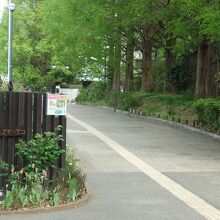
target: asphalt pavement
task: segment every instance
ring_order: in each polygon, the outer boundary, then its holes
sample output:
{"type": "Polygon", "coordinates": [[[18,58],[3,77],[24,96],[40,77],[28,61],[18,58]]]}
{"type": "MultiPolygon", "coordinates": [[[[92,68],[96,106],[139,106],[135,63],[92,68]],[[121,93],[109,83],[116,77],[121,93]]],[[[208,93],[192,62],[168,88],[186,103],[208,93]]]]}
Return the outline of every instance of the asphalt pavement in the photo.
{"type": "Polygon", "coordinates": [[[17,215],[1,215],[0,220],[121,220],[183,220],[220,219],[219,215],[220,203],[220,143],[200,137],[169,127],[148,123],[141,118],[133,118],[128,115],[117,113],[110,109],[106,109],[99,107],[93,107],[74,105],[70,105],[68,109],[69,113],[68,128],[68,142],[71,146],[76,156],[80,158],[80,165],[87,174],[87,182],[89,190],[92,195],[89,201],[85,204],[78,208],[49,213],[17,215]]]}

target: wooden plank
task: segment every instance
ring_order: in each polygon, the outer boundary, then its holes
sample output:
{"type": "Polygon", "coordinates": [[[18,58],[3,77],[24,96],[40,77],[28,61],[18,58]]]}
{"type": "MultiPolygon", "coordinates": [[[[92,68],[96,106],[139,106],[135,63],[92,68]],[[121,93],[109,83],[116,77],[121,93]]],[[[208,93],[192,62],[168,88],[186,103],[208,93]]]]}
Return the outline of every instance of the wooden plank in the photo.
{"type": "MultiPolygon", "coordinates": [[[[18,111],[16,115],[17,118],[16,119],[18,128],[24,128],[25,126],[24,127],[25,109],[25,94],[23,93],[19,93],[18,98],[18,111]]],[[[15,156],[15,165],[19,166],[18,167],[18,168],[22,168],[23,166],[23,160],[17,156],[15,156]]],[[[19,140],[20,139],[22,138],[15,138],[17,144],[19,140]]],[[[24,138],[23,136],[22,139],[24,138]]]]}
{"type": "Polygon", "coordinates": [[[34,95],[34,99],[33,116],[33,135],[35,136],[37,133],[41,133],[41,128],[42,112],[42,94],[40,93],[35,93],[34,95]]]}
{"type": "Polygon", "coordinates": [[[51,123],[52,119],[51,121],[51,116],[47,116],[47,111],[46,113],[47,109],[47,94],[44,94],[43,97],[43,120],[42,131],[44,132],[51,131],[51,123]]]}
{"type": "Polygon", "coordinates": [[[7,93],[0,93],[0,128],[2,128],[6,127],[7,123],[7,114],[8,116],[6,109],[7,93]]]}
{"type": "Polygon", "coordinates": [[[60,146],[62,150],[64,150],[65,152],[60,156],[58,165],[61,169],[65,164],[66,157],[66,133],[67,121],[65,116],[60,116],[59,119],[59,125],[63,126],[62,127],[62,129],[61,133],[64,139],[64,141],[59,143],[60,146]]]}
{"type": "MultiPolygon", "coordinates": [[[[1,92],[0,93],[0,128],[3,127],[4,127],[4,122],[3,120],[5,119],[4,104],[4,99],[5,93],[1,92]]],[[[0,136],[0,160],[4,160],[4,142],[3,137],[1,138],[0,136]]],[[[3,177],[0,177],[0,188],[1,190],[4,186],[4,181],[3,177]]],[[[3,171],[1,170],[0,170],[1,173],[3,171]]]]}
{"type": "MultiPolygon", "coordinates": [[[[6,118],[7,124],[6,123],[6,128],[10,128],[14,129],[15,127],[15,113],[17,104],[16,103],[16,98],[15,93],[11,92],[7,92],[6,95],[7,99],[6,100],[6,109],[5,109],[7,114],[6,118]]],[[[14,137],[6,137],[4,138],[5,144],[5,160],[9,165],[14,164],[15,154],[15,141],[14,137]]]]}
{"type": "MultiPolygon", "coordinates": [[[[4,108],[4,99],[5,93],[0,92],[0,128],[4,128],[5,126],[5,117],[6,119],[4,108]]],[[[3,138],[4,137],[0,137],[0,159],[3,160],[4,160],[4,148],[3,143],[4,145],[3,138]]]]}
{"type": "MultiPolygon", "coordinates": [[[[15,116],[18,110],[18,94],[13,92],[9,92],[8,95],[8,105],[9,103],[8,110],[8,124],[7,128],[10,128],[15,129],[16,127],[16,120],[15,122],[16,117],[15,116]]],[[[7,162],[10,164],[14,164],[15,154],[15,138],[13,137],[7,137],[8,141],[7,152],[7,162]]]]}
{"type": "Polygon", "coordinates": [[[51,131],[54,132],[59,125],[59,118],[55,116],[51,116],[51,131]]]}
{"type": "MultiPolygon", "coordinates": [[[[32,120],[33,122],[32,112],[33,104],[32,106],[33,97],[32,93],[25,93],[24,96],[24,124],[25,134],[23,139],[27,142],[32,139],[33,134],[32,129],[32,120]]],[[[24,159],[23,162],[24,166],[26,163],[26,162],[24,159]]]]}
{"type": "Polygon", "coordinates": [[[24,121],[26,120],[24,120],[26,116],[25,115],[25,94],[23,93],[19,93],[18,100],[19,100],[18,103],[19,103],[18,106],[17,118],[17,122],[18,128],[24,128],[24,121]]]}
{"type": "MultiPolygon", "coordinates": [[[[51,116],[51,130],[49,131],[54,132],[55,132],[56,129],[59,125],[59,118],[55,116],[51,116]]],[[[59,159],[55,161],[54,164],[55,169],[53,168],[50,169],[50,179],[51,179],[55,176],[57,172],[56,171],[59,166],[59,159]]]]}
{"type": "MultiPolygon", "coordinates": [[[[1,92],[0,93],[0,113],[4,112],[4,99],[5,93],[1,92]]],[[[0,122],[1,124],[1,120],[0,118],[0,122]]]]}
{"type": "Polygon", "coordinates": [[[33,117],[32,114],[33,104],[32,106],[33,97],[32,93],[26,93],[25,96],[25,105],[24,112],[25,116],[24,121],[25,130],[26,134],[25,132],[25,136],[24,140],[26,141],[29,141],[33,136],[32,125],[33,119],[32,121],[33,117]]]}
{"type": "MultiPolygon", "coordinates": [[[[1,124],[2,128],[7,128],[8,124],[8,119],[9,103],[9,95],[8,93],[4,93],[4,97],[3,102],[4,102],[3,107],[4,105],[3,110],[3,117],[1,119],[1,124]]],[[[3,138],[3,146],[2,155],[3,161],[8,162],[8,149],[7,151],[8,147],[8,138],[3,138]]],[[[7,179],[3,178],[2,177],[3,187],[5,187],[6,181],[6,180],[7,179]]]]}

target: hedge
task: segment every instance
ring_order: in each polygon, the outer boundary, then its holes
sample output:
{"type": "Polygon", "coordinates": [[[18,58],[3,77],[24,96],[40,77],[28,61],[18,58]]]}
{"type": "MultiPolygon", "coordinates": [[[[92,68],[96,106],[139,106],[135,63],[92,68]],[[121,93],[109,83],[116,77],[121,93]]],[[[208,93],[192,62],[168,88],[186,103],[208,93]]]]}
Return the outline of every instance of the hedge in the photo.
{"type": "Polygon", "coordinates": [[[203,125],[207,126],[212,129],[217,130],[219,130],[220,128],[220,100],[218,99],[213,99],[209,98],[211,99],[200,99],[194,103],[194,106],[195,112],[197,115],[198,119],[203,125]]]}

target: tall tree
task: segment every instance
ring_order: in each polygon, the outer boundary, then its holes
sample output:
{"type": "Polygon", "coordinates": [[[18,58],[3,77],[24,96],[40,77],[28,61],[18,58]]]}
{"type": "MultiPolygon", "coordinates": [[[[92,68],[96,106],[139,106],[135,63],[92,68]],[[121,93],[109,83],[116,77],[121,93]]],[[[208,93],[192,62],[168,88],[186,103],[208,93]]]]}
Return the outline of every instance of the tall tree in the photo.
{"type": "Polygon", "coordinates": [[[134,49],[135,45],[134,38],[134,32],[132,28],[129,33],[127,33],[126,51],[126,65],[125,82],[125,91],[129,91],[133,90],[134,86],[133,88],[134,71],[134,49]]]}
{"type": "Polygon", "coordinates": [[[214,0],[207,1],[199,0],[193,1],[184,0],[180,1],[174,1],[175,4],[179,9],[181,13],[181,17],[172,21],[170,27],[174,36],[178,37],[178,41],[176,43],[177,48],[181,46],[187,47],[191,50],[198,50],[197,69],[196,81],[195,92],[196,97],[209,97],[214,94],[213,85],[213,78],[214,76],[209,67],[210,65],[210,55],[211,45],[215,42],[219,41],[219,36],[220,32],[219,28],[215,28],[219,25],[220,10],[220,6],[218,1],[214,0]]]}
{"type": "Polygon", "coordinates": [[[141,89],[144,91],[148,92],[152,92],[153,90],[153,83],[152,66],[152,40],[150,39],[148,27],[146,25],[143,29],[143,41],[142,45],[143,45],[142,51],[143,55],[142,72],[142,82],[141,89]]]}

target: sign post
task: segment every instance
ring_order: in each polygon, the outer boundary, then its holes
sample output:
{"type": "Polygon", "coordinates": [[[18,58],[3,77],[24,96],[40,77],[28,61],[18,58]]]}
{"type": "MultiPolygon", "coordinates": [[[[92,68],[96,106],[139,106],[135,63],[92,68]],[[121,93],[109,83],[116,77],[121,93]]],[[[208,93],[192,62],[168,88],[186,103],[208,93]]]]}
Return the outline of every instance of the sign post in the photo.
{"type": "Polygon", "coordinates": [[[65,116],[67,112],[67,97],[66,95],[52,94],[47,94],[47,115],[60,116],[65,116]]]}

